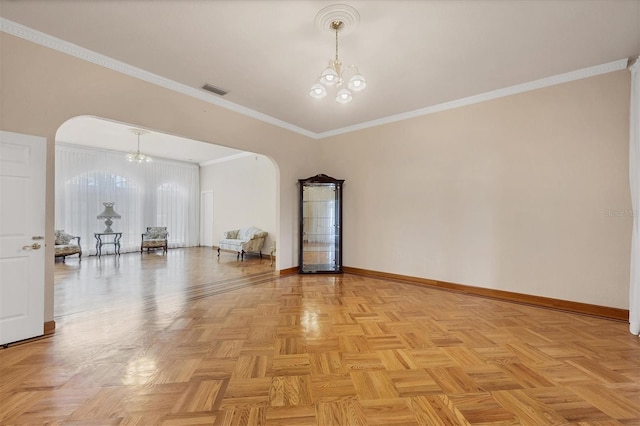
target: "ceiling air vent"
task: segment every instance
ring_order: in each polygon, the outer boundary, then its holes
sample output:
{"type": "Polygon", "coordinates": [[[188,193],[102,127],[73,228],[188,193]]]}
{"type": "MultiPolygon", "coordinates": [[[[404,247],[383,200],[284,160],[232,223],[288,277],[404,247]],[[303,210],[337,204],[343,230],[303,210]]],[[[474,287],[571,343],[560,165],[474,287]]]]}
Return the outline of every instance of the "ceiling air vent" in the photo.
{"type": "Polygon", "coordinates": [[[222,96],[226,95],[229,92],[210,84],[206,83],[201,87],[204,89],[211,92],[216,94],[222,96]]]}

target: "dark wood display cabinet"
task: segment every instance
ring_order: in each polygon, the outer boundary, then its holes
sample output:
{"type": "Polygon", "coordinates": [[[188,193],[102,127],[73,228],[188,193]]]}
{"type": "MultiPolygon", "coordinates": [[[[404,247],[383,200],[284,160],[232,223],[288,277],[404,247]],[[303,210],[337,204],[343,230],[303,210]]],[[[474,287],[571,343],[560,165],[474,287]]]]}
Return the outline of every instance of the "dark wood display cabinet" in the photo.
{"type": "Polygon", "coordinates": [[[336,179],[323,174],[318,175],[304,179],[299,179],[300,224],[299,273],[303,274],[322,273],[343,273],[342,256],[342,191],[344,180],[336,179]]]}

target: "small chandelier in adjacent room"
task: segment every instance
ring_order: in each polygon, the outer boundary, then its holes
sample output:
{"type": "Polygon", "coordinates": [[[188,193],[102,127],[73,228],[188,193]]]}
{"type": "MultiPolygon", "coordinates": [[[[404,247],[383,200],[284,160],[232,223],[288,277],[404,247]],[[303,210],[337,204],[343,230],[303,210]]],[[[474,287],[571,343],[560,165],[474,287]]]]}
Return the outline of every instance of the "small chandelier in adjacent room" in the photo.
{"type": "Polygon", "coordinates": [[[137,135],[137,151],[133,152],[127,154],[126,157],[129,162],[136,162],[141,163],[146,162],[150,162],[153,160],[147,155],[146,155],[140,151],[140,136],[150,132],[140,129],[130,129],[131,132],[137,135]]]}
{"type": "Polygon", "coordinates": [[[323,98],[327,95],[327,86],[331,86],[335,85],[337,89],[336,101],[340,103],[349,103],[353,98],[353,92],[362,91],[367,85],[365,78],[360,73],[357,67],[354,65],[343,66],[338,54],[339,49],[338,36],[338,32],[343,31],[347,25],[358,23],[359,16],[356,10],[346,5],[334,5],[321,10],[316,17],[316,24],[321,27],[328,24],[328,27],[335,32],[335,59],[329,61],[327,68],[322,72],[317,83],[312,86],[309,92],[310,96],[318,99],[323,98]]]}

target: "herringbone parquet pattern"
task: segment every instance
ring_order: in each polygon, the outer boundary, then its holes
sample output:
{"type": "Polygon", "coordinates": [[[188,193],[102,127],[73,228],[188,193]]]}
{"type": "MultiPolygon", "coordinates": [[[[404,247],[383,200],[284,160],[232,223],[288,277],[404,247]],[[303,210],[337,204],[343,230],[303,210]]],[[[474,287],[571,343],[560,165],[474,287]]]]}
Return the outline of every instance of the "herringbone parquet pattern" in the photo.
{"type": "Polygon", "coordinates": [[[640,339],[629,334],[625,323],[514,304],[402,283],[354,276],[276,276],[266,260],[251,258],[239,263],[232,254],[217,261],[211,249],[170,250],[167,256],[123,254],[116,270],[114,258],[57,264],[56,305],[57,332],[53,337],[0,350],[0,424],[271,425],[636,425],[640,424],[640,339]]]}

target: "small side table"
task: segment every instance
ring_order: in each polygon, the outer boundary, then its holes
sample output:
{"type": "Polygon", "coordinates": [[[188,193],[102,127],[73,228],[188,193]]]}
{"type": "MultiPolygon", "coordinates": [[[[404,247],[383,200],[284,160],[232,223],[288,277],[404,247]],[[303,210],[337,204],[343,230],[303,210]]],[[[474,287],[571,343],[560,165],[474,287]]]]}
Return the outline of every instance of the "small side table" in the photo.
{"type": "Polygon", "coordinates": [[[98,257],[102,256],[101,250],[103,245],[114,245],[115,249],[115,254],[120,256],[120,240],[122,236],[122,232],[114,232],[112,233],[94,233],[96,240],[96,252],[98,257]],[[104,242],[102,238],[107,238],[113,237],[111,241],[106,240],[104,242]]]}

